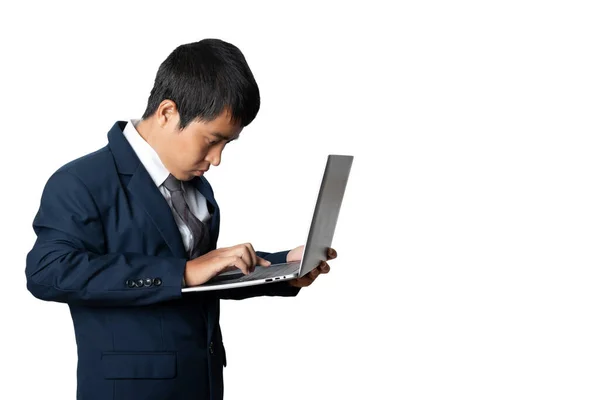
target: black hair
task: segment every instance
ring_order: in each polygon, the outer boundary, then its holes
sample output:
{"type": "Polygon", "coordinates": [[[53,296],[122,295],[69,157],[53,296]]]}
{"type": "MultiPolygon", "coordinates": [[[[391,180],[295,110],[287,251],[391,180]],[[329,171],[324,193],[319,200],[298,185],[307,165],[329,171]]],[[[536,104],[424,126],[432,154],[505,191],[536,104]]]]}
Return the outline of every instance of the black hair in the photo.
{"type": "Polygon", "coordinates": [[[180,45],[165,59],[158,69],[154,84],[149,97],[147,107],[142,117],[143,120],[154,114],[161,102],[166,99],[172,100],[176,105],[180,116],[180,129],[184,129],[190,122],[196,119],[210,121],[219,116],[226,108],[230,109],[232,122],[240,123],[243,128],[253,121],[260,109],[260,96],[257,84],[243,54],[236,46],[218,39],[205,39],[197,42],[180,45]]]}

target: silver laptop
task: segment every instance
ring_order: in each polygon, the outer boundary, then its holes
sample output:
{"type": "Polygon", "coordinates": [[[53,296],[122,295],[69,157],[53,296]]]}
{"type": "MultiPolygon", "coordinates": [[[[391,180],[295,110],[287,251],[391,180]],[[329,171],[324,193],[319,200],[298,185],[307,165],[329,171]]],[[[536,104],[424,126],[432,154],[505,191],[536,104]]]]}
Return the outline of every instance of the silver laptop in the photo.
{"type": "Polygon", "coordinates": [[[304,276],[318,266],[321,261],[327,260],[327,249],[331,246],[337,221],[354,156],[345,155],[328,155],[313,215],[301,260],[293,263],[273,264],[268,267],[256,266],[253,273],[245,275],[238,269],[219,274],[204,284],[198,286],[182,288],[182,292],[205,291],[218,290],[278,282],[294,279],[304,276]]]}

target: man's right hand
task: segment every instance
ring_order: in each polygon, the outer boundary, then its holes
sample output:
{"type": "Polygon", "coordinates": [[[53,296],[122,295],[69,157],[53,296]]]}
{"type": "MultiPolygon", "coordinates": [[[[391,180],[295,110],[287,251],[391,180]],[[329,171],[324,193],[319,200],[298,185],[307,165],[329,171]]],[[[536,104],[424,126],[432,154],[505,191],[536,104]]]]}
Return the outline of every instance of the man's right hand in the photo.
{"type": "Polygon", "coordinates": [[[216,249],[201,256],[187,262],[186,265],[184,275],[186,286],[194,286],[201,285],[220,273],[226,271],[232,270],[236,268],[246,275],[254,271],[256,265],[267,267],[271,264],[269,261],[257,256],[254,249],[250,243],[246,243],[230,247],[216,249]]]}

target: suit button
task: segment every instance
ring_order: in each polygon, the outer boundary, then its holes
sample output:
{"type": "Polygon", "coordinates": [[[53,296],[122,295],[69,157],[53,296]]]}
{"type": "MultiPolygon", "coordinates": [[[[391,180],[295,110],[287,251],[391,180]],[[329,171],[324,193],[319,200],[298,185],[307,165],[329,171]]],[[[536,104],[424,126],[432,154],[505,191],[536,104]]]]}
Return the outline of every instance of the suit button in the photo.
{"type": "Polygon", "coordinates": [[[129,279],[129,280],[126,281],[126,285],[130,288],[131,288],[135,287],[135,283],[134,281],[129,279]]]}
{"type": "Polygon", "coordinates": [[[137,287],[142,287],[144,284],[144,280],[140,279],[138,279],[135,283],[137,287]]]}
{"type": "Polygon", "coordinates": [[[215,354],[214,353],[214,347],[213,342],[210,342],[209,349],[211,355],[215,354]]]}
{"type": "Polygon", "coordinates": [[[151,278],[146,278],[144,281],[144,286],[148,287],[152,285],[153,281],[151,278]]]}
{"type": "Polygon", "coordinates": [[[155,286],[160,286],[162,284],[162,280],[159,278],[154,278],[153,282],[155,286]]]}

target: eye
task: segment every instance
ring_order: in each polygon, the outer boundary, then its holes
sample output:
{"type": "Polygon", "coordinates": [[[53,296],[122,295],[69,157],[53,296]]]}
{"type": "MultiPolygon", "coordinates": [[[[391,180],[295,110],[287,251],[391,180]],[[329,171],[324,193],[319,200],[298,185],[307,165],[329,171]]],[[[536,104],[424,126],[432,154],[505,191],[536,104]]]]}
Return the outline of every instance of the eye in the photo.
{"type": "Polygon", "coordinates": [[[213,145],[217,143],[218,143],[219,140],[215,140],[217,141],[208,141],[209,146],[210,145],[213,145]]]}

